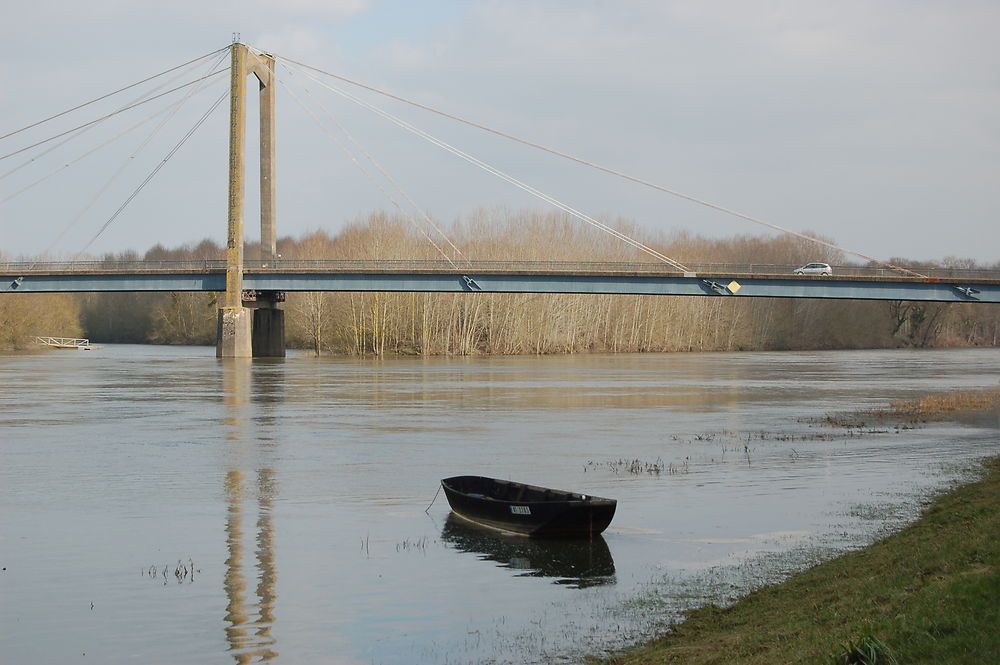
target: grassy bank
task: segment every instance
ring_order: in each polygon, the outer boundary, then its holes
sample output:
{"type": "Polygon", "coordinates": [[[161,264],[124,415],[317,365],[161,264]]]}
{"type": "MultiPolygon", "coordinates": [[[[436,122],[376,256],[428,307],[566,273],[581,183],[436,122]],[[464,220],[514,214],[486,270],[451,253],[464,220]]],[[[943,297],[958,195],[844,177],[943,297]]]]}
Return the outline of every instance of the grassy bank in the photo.
{"type": "MultiPolygon", "coordinates": [[[[755,663],[863,663],[873,665],[883,663],[1000,663],[1000,458],[985,462],[980,480],[934,499],[915,524],[867,548],[844,555],[794,576],[786,582],[754,592],[726,609],[710,605],[693,611],[667,635],[644,646],[604,662],[620,665],[663,663],[755,663]]],[[[936,398],[924,403],[899,403],[892,406],[898,418],[918,416],[920,420],[943,419],[956,408],[995,407],[992,397],[983,405],[979,395],[954,398],[936,398]]]]}

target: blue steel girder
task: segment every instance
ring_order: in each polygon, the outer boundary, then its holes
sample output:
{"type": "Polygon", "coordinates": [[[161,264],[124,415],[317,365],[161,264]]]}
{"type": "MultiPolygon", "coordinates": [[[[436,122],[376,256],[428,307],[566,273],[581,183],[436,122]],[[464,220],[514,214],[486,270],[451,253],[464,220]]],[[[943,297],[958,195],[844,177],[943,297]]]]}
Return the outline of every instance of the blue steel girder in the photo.
{"type": "MultiPolygon", "coordinates": [[[[695,273],[662,275],[585,272],[464,272],[449,270],[324,271],[320,270],[281,271],[272,269],[245,272],[243,288],[261,291],[280,291],[496,293],[543,293],[665,295],[931,301],[948,302],[1000,302],[1000,279],[973,279],[963,280],[871,277],[757,276],[695,273]]],[[[226,291],[225,272],[219,269],[192,271],[162,269],[131,272],[67,271],[0,275],[0,293],[226,291]]]]}
{"type": "Polygon", "coordinates": [[[140,273],[109,272],[105,273],[91,271],[86,273],[61,272],[53,273],[26,273],[22,275],[0,276],[0,292],[9,293],[98,292],[144,292],[225,291],[226,285],[225,271],[212,273],[164,272],[145,271],[140,273]]]}

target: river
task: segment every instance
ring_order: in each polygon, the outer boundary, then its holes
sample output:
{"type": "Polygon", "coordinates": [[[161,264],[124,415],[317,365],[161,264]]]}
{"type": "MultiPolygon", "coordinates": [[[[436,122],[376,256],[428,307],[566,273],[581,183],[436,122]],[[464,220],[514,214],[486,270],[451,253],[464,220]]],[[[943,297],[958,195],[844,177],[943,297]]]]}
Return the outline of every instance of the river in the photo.
{"type": "Polygon", "coordinates": [[[692,603],[723,602],[830,554],[858,547],[915,515],[923,498],[964,478],[974,459],[1000,453],[996,419],[899,429],[875,423],[852,430],[824,423],[825,416],[940,391],[997,387],[1000,350],[742,353],[460,358],[343,359],[293,353],[284,360],[218,361],[213,348],[112,345],[101,349],[0,356],[0,663],[274,663],[398,664],[566,662],[643,639],[692,603]],[[438,489],[440,478],[462,474],[488,475],[616,498],[619,510],[606,534],[592,543],[551,544],[494,536],[456,523],[438,489]]]}

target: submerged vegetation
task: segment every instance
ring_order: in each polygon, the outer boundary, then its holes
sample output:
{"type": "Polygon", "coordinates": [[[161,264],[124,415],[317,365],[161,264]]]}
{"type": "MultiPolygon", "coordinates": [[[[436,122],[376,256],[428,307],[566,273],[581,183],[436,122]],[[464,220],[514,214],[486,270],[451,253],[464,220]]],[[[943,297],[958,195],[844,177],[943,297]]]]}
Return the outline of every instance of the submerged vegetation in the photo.
{"type": "Polygon", "coordinates": [[[653,461],[645,461],[638,459],[624,459],[620,458],[603,462],[588,460],[584,467],[584,472],[601,468],[606,468],[616,475],[627,473],[633,475],[654,475],[658,476],[663,473],[672,474],[687,472],[688,468],[687,464],[682,465],[666,464],[660,457],[653,461]]]}
{"type": "Polygon", "coordinates": [[[782,584],[758,590],[727,608],[710,605],[691,611],[664,636],[646,646],[606,661],[615,665],[741,663],[767,665],[773,663],[900,663],[960,663],[977,664],[995,662],[1000,646],[1000,538],[1000,460],[987,461],[981,480],[947,493],[930,504],[916,523],[868,548],[852,552],[798,574],[782,584]]]}
{"type": "Polygon", "coordinates": [[[894,402],[890,408],[891,416],[897,419],[915,418],[925,421],[940,420],[952,417],[956,412],[967,411],[996,410],[1000,409],[1000,389],[951,393],[943,395],[931,395],[922,397],[916,400],[894,402]]]}
{"type": "Polygon", "coordinates": [[[898,430],[913,427],[923,423],[953,419],[963,413],[991,411],[1000,411],[1000,388],[932,395],[928,395],[912,400],[899,400],[884,408],[859,411],[843,414],[829,414],[821,420],[822,424],[853,430],[877,431],[873,428],[893,426],[898,430]]]}
{"type": "MultiPolygon", "coordinates": [[[[935,303],[626,295],[382,293],[289,293],[285,306],[288,344],[318,353],[365,355],[408,354],[437,355],[655,352],[968,346],[994,346],[1000,338],[1000,308],[991,304],[935,303]]],[[[179,344],[214,344],[218,295],[210,293],[99,293],[51,297],[38,305],[29,294],[10,294],[0,300],[0,346],[23,346],[30,335],[84,335],[96,341],[179,344]],[[50,310],[64,313],[64,321],[47,320],[50,310]]],[[[466,260],[614,262],[648,262],[652,259],[562,215],[500,210],[478,212],[448,228],[450,258],[459,264],[466,260]]],[[[612,225],[658,251],[691,263],[724,263],[761,266],[798,265],[812,260],[841,264],[845,259],[838,251],[789,236],[770,237],[742,236],[717,241],[681,233],[668,237],[641,231],[620,220],[612,225]]],[[[440,255],[403,220],[377,213],[350,225],[334,237],[320,230],[297,239],[280,238],[277,250],[284,259],[441,259],[440,255]]],[[[156,246],[141,254],[134,252],[103,256],[100,260],[186,261],[225,258],[224,248],[208,239],[196,245],[172,249],[156,246]]],[[[946,260],[947,267],[974,267],[969,261],[946,260]]],[[[245,256],[259,257],[259,247],[249,244],[245,256]]],[[[893,258],[894,263],[920,268],[916,262],[893,258]]]]}
{"type": "MultiPolygon", "coordinates": [[[[687,612],[660,637],[643,646],[601,661],[609,665],[644,665],[681,662],[689,665],[824,663],[831,665],[979,664],[997,661],[1000,643],[1000,538],[1000,457],[985,460],[974,482],[954,489],[928,503],[918,521],[868,547],[815,565],[781,583],[758,589],[727,607],[711,602],[687,612]]],[[[964,412],[1000,413],[1000,389],[932,395],[893,403],[885,409],[827,419],[826,424],[854,427],[856,422],[875,418],[898,427],[903,423],[949,420],[964,412]]]]}

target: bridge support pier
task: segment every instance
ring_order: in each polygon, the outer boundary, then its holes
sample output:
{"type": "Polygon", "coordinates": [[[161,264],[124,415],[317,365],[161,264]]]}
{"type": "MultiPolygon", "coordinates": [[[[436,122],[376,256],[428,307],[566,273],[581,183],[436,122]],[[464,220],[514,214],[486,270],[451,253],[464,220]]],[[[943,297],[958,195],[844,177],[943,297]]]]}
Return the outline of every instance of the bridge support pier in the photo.
{"type": "Polygon", "coordinates": [[[217,358],[250,358],[252,354],[252,310],[244,307],[223,307],[218,310],[217,341],[217,358]]]}
{"type": "Polygon", "coordinates": [[[284,310],[276,308],[257,308],[253,310],[252,335],[252,357],[285,357],[284,310]]]}
{"type": "Polygon", "coordinates": [[[285,312],[277,306],[284,298],[284,292],[258,291],[243,291],[243,307],[224,307],[219,309],[217,331],[217,358],[242,358],[259,357],[282,358],[286,356],[285,343],[285,312]]]}
{"type": "Polygon", "coordinates": [[[283,292],[259,291],[244,291],[244,304],[252,306],[252,357],[285,358],[285,312],[277,305],[285,300],[283,292]]]}

